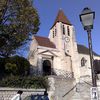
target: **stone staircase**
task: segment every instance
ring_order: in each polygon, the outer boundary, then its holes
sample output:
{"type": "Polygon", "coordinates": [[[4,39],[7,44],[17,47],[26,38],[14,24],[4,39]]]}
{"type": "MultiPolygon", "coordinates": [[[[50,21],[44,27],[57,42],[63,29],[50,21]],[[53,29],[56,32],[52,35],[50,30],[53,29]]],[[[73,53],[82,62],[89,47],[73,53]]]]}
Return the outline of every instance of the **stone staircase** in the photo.
{"type": "MultiPolygon", "coordinates": [[[[67,98],[70,98],[69,92],[68,95],[66,93],[68,92],[73,88],[72,92],[74,89],[73,87],[76,87],[74,86],[75,82],[74,84],[75,80],[74,78],[65,78],[61,76],[57,77],[59,76],[51,76],[48,78],[50,82],[50,91],[48,92],[51,92],[52,90],[53,94],[53,99],[49,99],[52,100],[70,100],[67,98]]],[[[50,98],[51,98],[51,97],[50,96],[50,98]]]]}
{"type": "MultiPolygon", "coordinates": [[[[90,89],[92,86],[91,79],[83,79],[81,80],[80,78],[80,82],[76,84],[76,83],[74,78],[64,78],[56,76],[50,76],[49,79],[50,82],[51,80],[50,87],[51,85],[49,93],[52,92],[52,94],[53,98],[51,99],[50,95],[49,94],[50,100],[92,100],[91,99],[91,94],[90,89]]],[[[100,86],[98,89],[99,93],[99,98],[100,96],[100,86]]],[[[98,86],[100,85],[100,80],[98,80],[99,85],[98,86]]],[[[98,99],[100,100],[100,98],[98,99]]]]}
{"type": "Polygon", "coordinates": [[[85,83],[78,83],[76,87],[76,91],[74,91],[74,95],[72,96],[70,100],[90,100],[90,95],[91,97],[90,91],[90,87],[92,87],[85,83]]]}

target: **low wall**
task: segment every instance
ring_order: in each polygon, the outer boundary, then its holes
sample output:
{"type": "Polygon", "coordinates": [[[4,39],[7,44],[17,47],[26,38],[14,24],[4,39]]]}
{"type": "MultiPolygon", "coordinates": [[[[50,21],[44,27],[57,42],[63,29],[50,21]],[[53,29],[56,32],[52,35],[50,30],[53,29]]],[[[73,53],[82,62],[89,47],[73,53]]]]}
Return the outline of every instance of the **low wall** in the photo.
{"type": "Polygon", "coordinates": [[[30,89],[16,88],[0,88],[0,100],[11,100],[12,97],[16,94],[18,90],[22,90],[23,92],[22,96],[21,94],[22,99],[23,99],[28,96],[31,95],[37,95],[38,94],[43,95],[45,90],[46,89],[30,89]]]}

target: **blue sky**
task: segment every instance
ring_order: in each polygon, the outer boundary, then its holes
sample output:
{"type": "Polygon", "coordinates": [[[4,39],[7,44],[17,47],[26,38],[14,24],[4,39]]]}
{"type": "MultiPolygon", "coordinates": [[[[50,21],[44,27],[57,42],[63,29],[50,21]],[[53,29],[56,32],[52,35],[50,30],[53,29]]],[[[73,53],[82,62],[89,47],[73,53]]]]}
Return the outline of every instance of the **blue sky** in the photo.
{"type": "Polygon", "coordinates": [[[87,36],[87,32],[83,30],[83,28],[79,19],[79,15],[83,9],[84,7],[88,7],[92,9],[91,10],[95,11],[95,16],[96,14],[94,22],[94,29],[92,31],[92,35],[93,49],[96,53],[100,54],[100,31],[99,33],[100,25],[100,1],[98,0],[34,0],[34,5],[38,11],[40,18],[41,26],[40,24],[40,29],[37,34],[38,35],[48,37],[50,27],[52,26],[55,19],[60,8],[62,8],[62,9],[67,17],[74,26],[76,31],[76,39],[79,44],[84,44],[82,45],[88,46],[87,36]]]}

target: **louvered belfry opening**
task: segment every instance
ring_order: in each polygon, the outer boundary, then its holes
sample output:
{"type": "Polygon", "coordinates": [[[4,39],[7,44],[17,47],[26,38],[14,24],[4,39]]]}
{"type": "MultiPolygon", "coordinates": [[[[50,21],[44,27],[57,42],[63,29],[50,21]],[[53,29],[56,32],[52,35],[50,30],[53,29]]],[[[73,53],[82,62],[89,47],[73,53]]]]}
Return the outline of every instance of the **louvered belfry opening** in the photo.
{"type": "Polygon", "coordinates": [[[44,60],[43,63],[43,75],[51,75],[51,62],[48,60],[44,60]]]}

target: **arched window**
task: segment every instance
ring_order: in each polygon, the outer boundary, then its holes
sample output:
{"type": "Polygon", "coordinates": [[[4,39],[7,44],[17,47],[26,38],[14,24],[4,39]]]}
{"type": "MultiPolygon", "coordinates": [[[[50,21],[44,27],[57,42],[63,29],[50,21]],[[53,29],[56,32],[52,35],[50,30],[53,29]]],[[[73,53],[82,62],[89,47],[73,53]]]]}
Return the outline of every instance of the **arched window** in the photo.
{"type": "Polygon", "coordinates": [[[83,57],[81,60],[81,65],[82,67],[86,65],[87,60],[83,57]]]}

